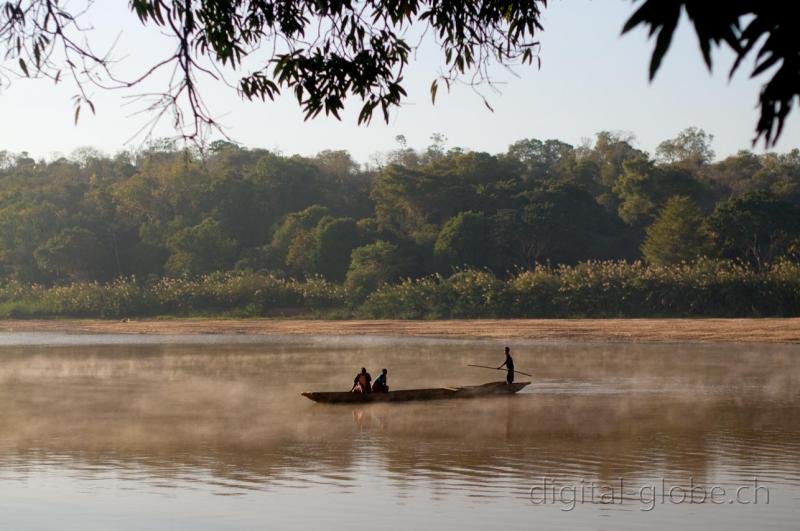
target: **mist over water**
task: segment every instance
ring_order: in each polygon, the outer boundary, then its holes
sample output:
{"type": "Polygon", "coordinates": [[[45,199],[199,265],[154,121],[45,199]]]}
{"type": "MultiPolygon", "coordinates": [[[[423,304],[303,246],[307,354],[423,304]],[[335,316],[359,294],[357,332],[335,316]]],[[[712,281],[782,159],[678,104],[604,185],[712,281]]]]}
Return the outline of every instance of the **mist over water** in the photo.
{"type": "Polygon", "coordinates": [[[503,373],[465,367],[468,363],[500,365],[503,342],[389,338],[272,338],[200,336],[73,336],[54,334],[0,334],[0,529],[278,529],[347,529],[363,525],[392,529],[605,529],[609,528],[704,529],[795,529],[800,517],[800,348],[788,345],[511,343],[518,369],[534,374],[533,383],[517,396],[421,403],[329,406],[308,402],[299,392],[349,390],[356,371],[364,365],[375,375],[387,366],[391,388],[466,385],[502,380],[503,373]],[[755,480],[768,489],[769,503],[655,503],[647,512],[639,496],[643,485],[700,485],[732,491],[755,480]],[[560,488],[585,485],[614,488],[622,480],[619,503],[576,503],[570,510],[563,499],[533,504],[530,489],[549,481],[560,488]]]}

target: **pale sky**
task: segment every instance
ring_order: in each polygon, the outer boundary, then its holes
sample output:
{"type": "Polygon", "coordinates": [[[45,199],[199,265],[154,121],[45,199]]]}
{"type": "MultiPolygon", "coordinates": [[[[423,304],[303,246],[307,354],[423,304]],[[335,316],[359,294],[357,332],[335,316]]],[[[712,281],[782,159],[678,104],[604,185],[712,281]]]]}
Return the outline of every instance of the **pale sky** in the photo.
{"type": "MultiPolygon", "coordinates": [[[[576,145],[601,130],[633,132],[637,147],[653,152],[659,142],[690,126],[699,126],[715,136],[713,146],[719,158],[750,147],[757,116],[757,99],[760,82],[747,79],[749,63],[729,82],[727,72],[732,60],[730,54],[717,51],[714,73],[710,74],[703,63],[694,35],[685,21],[653,84],[648,82],[647,73],[652,44],[642,31],[621,37],[620,29],[633,10],[631,2],[620,0],[553,0],[544,15],[545,32],[540,34],[542,67],[516,67],[515,76],[498,68],[495,79],[503,82],[500,95],[484,91],[495,112],[490,112],[470,89],[458,86],[448,94],[441,88],[435,106],[430,103],[429,88],[441,63],[435,47],[426,47],[407,71],[405,87],[410,94],[403,107],[393,112],[388,125],[377,115],[370,126],[356,126],[358,103],[354,100],[340,121],[322,116],[306,123],[294,99],[284,95],[275,102],[253,103],[240,101],[234,91],[225,85],[206,83],[204,96],[233,139],[244,145],[312,155],[324,149],[346,149],[358,160],[367,161],[371,154],[396,148],[395,136],[404,134],[412,147],[425,147],[432,132],[447,136],[447,146],[499,153],[514,141],[525,138],[556,138],[576,145]]],[[[143,123],[143,116],[129,116],[135,110],[121,92],[93,91],[97,115],[84,111],[78,125],[74,125],[71,98],[76,89],[65,82],[57,86],[46,80],[15,80],[0,92],[0,112],[4,127],[0,128],[0,150],[27,151],[35,157],[51,157],[57,153],[68,154],[77,147],[91,146],[108,153],[139,146],[137,142],[125,144],[143,123]]],[[[143,29],[122,0],[103,0],[88,15],[94,26],[93,43],[106,43],[121,35],[114,54],[125,57],[116,70],[122,75],[135,73],[168,53],[170,44],[154,30],[143,29]]],[[[787,151],[800,145],[800,109],[794,109],[776,151],[787,151]]],[[[158,132],[163,136],[174,134],[167,126],[158,132]]]]}

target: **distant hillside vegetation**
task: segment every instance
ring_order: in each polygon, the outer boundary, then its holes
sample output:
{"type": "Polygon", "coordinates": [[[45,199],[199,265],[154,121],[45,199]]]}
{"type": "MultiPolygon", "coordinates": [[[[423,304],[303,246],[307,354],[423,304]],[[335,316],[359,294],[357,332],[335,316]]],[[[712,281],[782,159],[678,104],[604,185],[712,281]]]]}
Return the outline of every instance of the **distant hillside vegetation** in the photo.
{"type": "Polygon", "coordinates": [[[203,156],[164,143],[136,153],[121,153],[109,158],[87,149],[51,162],[37,161],[24,154],[0,153],[0,284],[53,286],[120,279],[140,285],[166,277],[190,279],[216,272],[254,273],[276,279],[316,279],[334,285],[359,304],[382,286],[470,269],[483,271],[506,283],[526,271],[594,261],[643,262],[654,267],[671,267],[703,260],[766,274],[777,264],[793,263],[800,258],[800,152],[756,155],[748,151],[715,162],[709,134],[692,127],[660,145],[654,157],[634,147],[630,139],[607,132],[598,133],[594,144],[575,147],[557,140],[522,140],[511,145],[505,153],[491,154],[446,147],[438,134],[424,151],[401,146],[362,168],[344,151],[324,151],[313,157],[293,156],[221,142],[213,143],[203,156]]]}

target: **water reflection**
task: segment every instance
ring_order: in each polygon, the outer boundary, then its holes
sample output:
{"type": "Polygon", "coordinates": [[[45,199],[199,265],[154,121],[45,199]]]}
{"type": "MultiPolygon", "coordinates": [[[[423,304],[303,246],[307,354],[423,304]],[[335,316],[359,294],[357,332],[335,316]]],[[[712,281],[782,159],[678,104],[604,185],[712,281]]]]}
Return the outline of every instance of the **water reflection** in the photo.
{"type": "MultiPolygon", "coordinates": [[[[68,482],[63,493],[94,484],[121,492],[134,505],[147,492],[166,493],[188,503],[197,495],[271,496],[268,500],[285,499],[295,492],[325,492],[324,500],[337,499],[335,511],[297,502],[277,505],[270,519],[285,514],[287,526],[303,515],[342,514],[368,500],[375,507],[418,506],[462,527],[483,525],[499,509],[507,526],[530,528],[530,488],[543,477],[565,484],[587,481],[612,484],[622,477],[630,488],[664,477],[670,482],[735,485],[757,477],[774,489],[769,512],[751,507],[748,513],[779,528],[797,519],[800,494],[800,360],[796,347],[558,345],[522,345],[515,348],[518,366],[537,375],[535,383],[516,397],[355,407],[315,405],[299,396],[300,391],[349,389],[351,372],[362,365],[391,367],[395,388],[479,383],[495,377],[464,365],[500,363],[502,350],[492,343],[402,342],[366,343],[362,341],[331,346],[297,343],[186,345],[170,344],[3,347],[0,359],[0,485],[4,496],[15,496],[42,478],[68,482]],[[484,512],[466,517],[475,506],[484,512]]],[[[568,518],[548,516],[550,527],[573,528],[611,510],[624,523],[616,506],[577,509],[568,518]]],[[[728,516],[733,527],[749,523],[740,512],[726,507],[691,522],[728,516]]],[[[677,506],[671,509],[676,518],[692,514],[677,506]]],[[[411,524],[407,517],[392,520],[398,526],[411,524]]]]}

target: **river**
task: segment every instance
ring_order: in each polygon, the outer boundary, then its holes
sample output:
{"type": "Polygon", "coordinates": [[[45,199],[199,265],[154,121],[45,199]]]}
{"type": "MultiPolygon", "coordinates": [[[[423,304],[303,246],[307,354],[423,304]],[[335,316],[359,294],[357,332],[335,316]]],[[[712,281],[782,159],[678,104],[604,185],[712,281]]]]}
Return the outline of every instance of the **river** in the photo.
{"type": "Polygon", "coordinates": [[[504,379],[504,373],[465,367],[469,364],[500,365],[504,342],[384,337],[314,337],[91,335],[48,333],[4,333],[0,343],[0,530],[151,530],[350,529],[362,527],[393,530],[580,529],[797,529],[800,524],[800,347],[792,345],[568,343],[510,342],[518,369],[533,373],[532,384],[516,396],[420,403],[359,406],[315,404],[299,395],[302,391],[347,390],[362,364],[375,375],[386,366],[392,388],[466,385],[504,379]]]}

